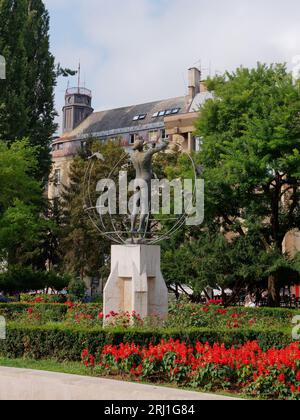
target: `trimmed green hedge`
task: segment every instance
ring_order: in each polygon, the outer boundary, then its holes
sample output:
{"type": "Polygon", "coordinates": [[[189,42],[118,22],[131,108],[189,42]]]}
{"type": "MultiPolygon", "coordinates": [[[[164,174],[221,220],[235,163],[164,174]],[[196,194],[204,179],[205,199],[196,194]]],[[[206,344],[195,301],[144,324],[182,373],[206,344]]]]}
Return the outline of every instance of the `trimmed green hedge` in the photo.
{"type": "Polygon", "coordinates": [[[243,344],[249,341],[257,340],[264,351],[273,347],[283,348],[292,342],[291,330],[256,330],[252,329],[246,330],[222,330],[214,331],[210,329],[191,329],[183,331],[176,329],[148,331],[138,330],[123,330],[117,329],[113,330],[93,329],[88,329],[80,327],[67,327],[62,324],[50,324],[42,326],[28,326],[9,323],[7,329],[7,339],[0,341],[0,356],[8,358],[18,358],[41,359],[52,358],[62,361],[79,361],[82,350],[87,347],[94,354],[102,347],[107,344],[112,344],[116,345],[124,342],[133,342],[140,345],[157,344],[163,339],[178,339],[189,344],[194,344],[198,341],[212,344],[217,342],[226,344],[228,346],[243,344]]]}

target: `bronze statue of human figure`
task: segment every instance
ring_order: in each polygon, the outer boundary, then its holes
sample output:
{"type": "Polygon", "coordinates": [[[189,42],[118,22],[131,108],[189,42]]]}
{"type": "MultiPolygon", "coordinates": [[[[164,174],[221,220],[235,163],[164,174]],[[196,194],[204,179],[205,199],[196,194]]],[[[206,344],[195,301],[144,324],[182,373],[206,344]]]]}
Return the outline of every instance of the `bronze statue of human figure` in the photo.
{"type": "Polygon", "coordinates": [[[144,236],[147,230],[147,222],[149,218],[151,206],[151,182],[153,177],[152,166],[152,159],[155,154],[167,149],[169,142],[165,140],[162,141],[158,138],[156,142],[151,143],[151,147],[146,151],[145,148],[147,144],[143,138],[139,137],[136,141],[133,148],[134,154],[130,157],[136,172],[136,182],[142,181],[141,184],[144,184],[145,189],[147,185],[147,192],[143,193],[141,190],[144,186],[137,188],[141,193],[136,195],[136,201],[134,204],[133,212],[131,218],[131,231],[132,235],[138,234],[144,236]],[[148,204],[148,212],[141,212],[141,198],[147,196],[148,204]],[[137,221],[140,213],[141,213],[139,226],[137,229],[137,221]]]}

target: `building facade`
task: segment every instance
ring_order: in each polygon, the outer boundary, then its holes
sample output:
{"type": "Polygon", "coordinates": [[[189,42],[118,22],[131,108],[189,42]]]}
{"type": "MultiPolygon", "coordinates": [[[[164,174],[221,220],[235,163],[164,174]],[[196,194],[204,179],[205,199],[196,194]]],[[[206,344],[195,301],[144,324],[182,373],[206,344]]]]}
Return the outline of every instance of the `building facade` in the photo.
{"type": "Polygon", "coordinates": [[[194,135],[194,124],[198,116],[199,110],[207,100],[213,97],[211,93],[206,90],[201,80],[201,71],[193,67],[189,71],[189,78],[188,95],[174,98],[104,111],[94,112],[92,105],[92,92],[82,87],[67,89],[65,96],[65,105],[63,109],[63,135],[52,143],[52,155],[53,163],[48,192],[49,198],[53,199],[59,196],[61,185],[68,185],[69,170],[73,159],[80,149],[85,147],[86,142],[90,137],[102,141],[114,141],[130,152],[137,136],[141,136],[147,141],[155,140],[159,136],[181,144],[184,150],[192,151],[197,149],[197,140],[194,135]]]}

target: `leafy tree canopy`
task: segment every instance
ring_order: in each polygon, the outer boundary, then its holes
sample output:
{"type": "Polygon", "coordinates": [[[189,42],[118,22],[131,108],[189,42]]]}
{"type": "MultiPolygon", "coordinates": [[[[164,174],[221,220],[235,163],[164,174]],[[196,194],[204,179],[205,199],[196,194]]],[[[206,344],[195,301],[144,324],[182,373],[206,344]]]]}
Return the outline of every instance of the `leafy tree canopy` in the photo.
{"type": "Polygon", "coordinates": [[[240,68],[235,72],[210,80],[209,87],[215,91],[215,99],[208,102],[201,111],[201,115],[197,123],[197,135],[203,138],[203,147],[199,156],[204,167],[204,176],[206,183],[206,224],[218,226],[218,231],[236,238],[254,237],[260,239],[256,245],[257,253],[263,252],[267,255],[265,259],[272,259],[265,271],[269,276],[270,304],[278,304],[281,268],[291,259],[283,257],[283,240],[288,232],[300,226],[300,112],[300,81],[294,82],[292,76],[283,65],[268,65],[259,64],[255,69],[240,68]]]}

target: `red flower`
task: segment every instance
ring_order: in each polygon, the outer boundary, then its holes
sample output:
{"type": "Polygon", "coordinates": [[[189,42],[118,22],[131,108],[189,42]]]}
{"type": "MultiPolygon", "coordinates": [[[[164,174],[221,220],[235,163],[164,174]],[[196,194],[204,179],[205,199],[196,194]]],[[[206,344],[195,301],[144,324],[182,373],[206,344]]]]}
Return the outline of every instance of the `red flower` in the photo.
{"type": "Polygon", "coordinates": [[[89,357],[90,367],[94,367],[95,363],[95,359],[93,355],[90,355],[89,357]]]}
{"type": "Polygon", "coordinates": [[[208,304],[211,305],[221,305],[223,303],[223,299],[212,299],[208,301],[208,304]]]}
{"type": "Polygon", "coordinates": [[[34,301],[35,303],[39,303],[43,302],[43,299],[41,297],[37,297],[37,299],[36,297],[34,301]]]}
{"type": "Polygon", "coordinates": [[[98,314],[98,318],[100,319],[104,318],[104,314],[102,312],[98,314]]]}
{"type": "MultiPolygon", "coordinates": [[[[254,384],[260,377],[262,381],[269,380],[269,376],[273,377],[273,372],[276,372],[277,380],[284,385],[294,393],[300,392],[300,386],[286,381],[287,376],[296,371],[297,379],[300,375],[295,368],[300,360],[300,352],[299,343],[294,343],[283,349],[271,349],[265,352],[260,347],[257,341],[247,343],[238,347],[227,348],[224,344],[205,344],[198,342],[195,347],[189,346],[185,343],[171,339],[168,341],[162,340],[160,344],[141,347],[133,343],[122,344],[118,346],[106,345],[99,354],[99,366],[113,372],[129,373],[137,378],[141,376],[158,377],[166,382],[171,380],[178,382],[180,372],[180,381],[185,384],[197,377],[201,370],[208,369],[216,372],[224,370],[228,371],[225,381],[230,382],[230,377],[237,379],[232,385],[244,388],[254,384]]],[[[82,359],[85,366],[92,368],[95,364],[95,358],[85,349],[82,354],[82,359]]],[[[268,388],[269,395],[278,395],[278,383],[276,379],[268,388]]],[[[219,387],[219,378],[216,384],[211,384],[219,387]]]]}
{"type": "Polygon", "coordinates": [[[217,314],[224,314],[228,313],[228,310],[226,309],[218,309],[217,312],[217,314]]]}
{"type": "Polygon", "coordinates": [[[296,378],[297,381],[300,381],[300,369],[297,373],[296,378]]]}
{"type": "Polygon", "coordinates": [[[71,301],[67,301],[66,303],[65,301],[65,305],[69,307],[69,309],[70,309],[74,308],[75,304],[72,302],[71,301]]]}

